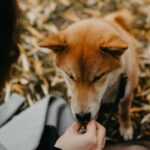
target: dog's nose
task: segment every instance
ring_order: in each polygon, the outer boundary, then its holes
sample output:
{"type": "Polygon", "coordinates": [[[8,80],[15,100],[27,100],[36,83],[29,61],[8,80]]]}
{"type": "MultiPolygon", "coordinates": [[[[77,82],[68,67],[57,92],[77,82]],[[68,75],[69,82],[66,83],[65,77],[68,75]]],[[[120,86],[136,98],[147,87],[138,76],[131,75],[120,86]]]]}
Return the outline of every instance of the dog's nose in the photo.
{"type": "Polygon", "coordinates": [[[91,113],[89,112],[87,113],[79,113],[75,114],[76,117],[78,121],[83,122],[90,121],[91,117],[91,113]]]}

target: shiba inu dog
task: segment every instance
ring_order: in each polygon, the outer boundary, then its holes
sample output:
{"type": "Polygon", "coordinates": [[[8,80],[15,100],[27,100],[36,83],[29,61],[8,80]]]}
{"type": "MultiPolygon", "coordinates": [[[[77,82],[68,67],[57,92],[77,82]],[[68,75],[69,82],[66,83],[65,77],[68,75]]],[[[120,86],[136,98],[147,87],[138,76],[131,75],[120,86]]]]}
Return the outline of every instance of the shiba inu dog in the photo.
{"type": "Polygon", "coordinates": [[[126,25],[126,21],[120,12],[101,19],[89,19],[83,20],[73,24],[64,30],[41,41],[39,45],[42,47],[50,48],[55,54],[56,58],[56,66],[62,71],[64,75],[69,88],[72,92],[72,98],[70,103],[72,112],[76,119],[82,122],[88,121],[92,119],[95,119],[100,108],[101,101],[109,101],[113,96],[114,98],[118,90],[117,87],[119,79],[121,73],[124,72],[128,75],[128,80],[125,92],[125,97],[121,101],[119,108],[120,134],[127,140],[132,139],[133,135],[133,129],[130,117],[130,108],[133,92],[138,82],[138,63],[135,44],[133,39],[130,35],[123,27],[127,26],[126,25]]]}

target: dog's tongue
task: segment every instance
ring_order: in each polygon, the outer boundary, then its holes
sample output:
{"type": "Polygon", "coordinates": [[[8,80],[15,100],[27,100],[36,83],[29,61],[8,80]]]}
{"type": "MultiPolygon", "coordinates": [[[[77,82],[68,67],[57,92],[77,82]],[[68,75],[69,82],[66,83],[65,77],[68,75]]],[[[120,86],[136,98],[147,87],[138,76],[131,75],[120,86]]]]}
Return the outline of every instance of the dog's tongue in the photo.
{"type": "Polygon", "coordinates": [[[86,130],[87,123],[85,122],[86,123],[81,123],[81,126],[78,132],[79,134],[83,134],[86,133],[87,129],[86,130]]]}

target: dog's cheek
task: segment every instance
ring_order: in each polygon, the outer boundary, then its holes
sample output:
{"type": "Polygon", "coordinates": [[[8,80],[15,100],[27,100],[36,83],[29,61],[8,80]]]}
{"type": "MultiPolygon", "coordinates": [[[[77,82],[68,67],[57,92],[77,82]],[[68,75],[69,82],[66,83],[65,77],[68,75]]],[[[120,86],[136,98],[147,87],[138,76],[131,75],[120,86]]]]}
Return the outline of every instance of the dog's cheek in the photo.
{"type": "Polygon", "coordinates": [[[71,110],[74,117],[75,118],[76,118],[75,115],[75,113],[77,113],[81,112],[80,107],[80,106],[77,101],[76,95],[74,94],[73,93],[70,103],[71,110]]]}
{"type": "Polygon", "coordinates": [[[93,118],[96,117],[101,105],[101,101],[104,94],[106,90],[108,85],[109,78],[108,75],[103,83],[103,85],[99,86],[97,85],[96,89],[97,93],[96,91],[97,95],[96,93],[94,99],[95,100],[92,105],[92,102],[91,105],[91,110],[93,118]]]}
{"type": "Polygon", "coordinates": [[[91,116],[93,119],[96,118],[98,112],[100,107],[100,103],[98,101],[98,99],[93,102],[89,103],[89,111],[91,112],[91,116]]]}
{"type": "Polygon", "coordinates": [[[75,111],[74,106],[71,102],[70,105],[70,106],[73,117],[76,118],[75,115],[75,111]]]}
{"type": "Polygon", "coordinates": [[[103,83],[103,85],[99,87],[97,87],[98,91],[98,100],[99,104],[100,104],[103,96],[108,86],[109,76],[110,75],[108,75],[103,83]]]}
{"type": "Polygon", "coordinates": [[[67,77],[64,73],[64,78],[68,88],[67,89],[67,95],[71,97],[72,97],[73,85],[71,85],[71,84],[67,78],[67,77]]]}
{"type": "Polygon", "coordinates": [[[64,73],[63,69],[59,68],[60,67],[55,66],[58,72],[60,72],[63,76],[66,84],[68,88],[67,89],[67,95],[71,97],[72,97],[72,91],[73,87],[69,81],[67,76],[65,72],[64,73]]]}

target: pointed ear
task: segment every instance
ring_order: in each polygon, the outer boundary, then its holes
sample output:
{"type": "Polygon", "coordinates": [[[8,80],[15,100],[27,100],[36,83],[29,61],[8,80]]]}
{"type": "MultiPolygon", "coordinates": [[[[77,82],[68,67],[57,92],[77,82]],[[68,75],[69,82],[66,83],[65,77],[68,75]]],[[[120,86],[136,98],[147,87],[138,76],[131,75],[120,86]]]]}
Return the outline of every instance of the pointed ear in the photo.
{"type": "Polygon", "coordinates": [[[57,35],[51,35],[51,36],[41,41],[39,44],[40,47],[48,48],[52,50],[53,52],[58,53],[64,52],[68,47],[68,45],[57,35]]]}
{"type": "Polygon", "coordinates": [[[116,37],[111,38],[106,42],[104,43],[106,44],[101,44],[100,48],[102,52],[103,51],[105,53],[109,54],[116,57],[119,56],[121,56],[125,51],[126,50],[128,49],[128,45],[127,42],[126,42],[118,36],[114,36],[116,37]]]}

